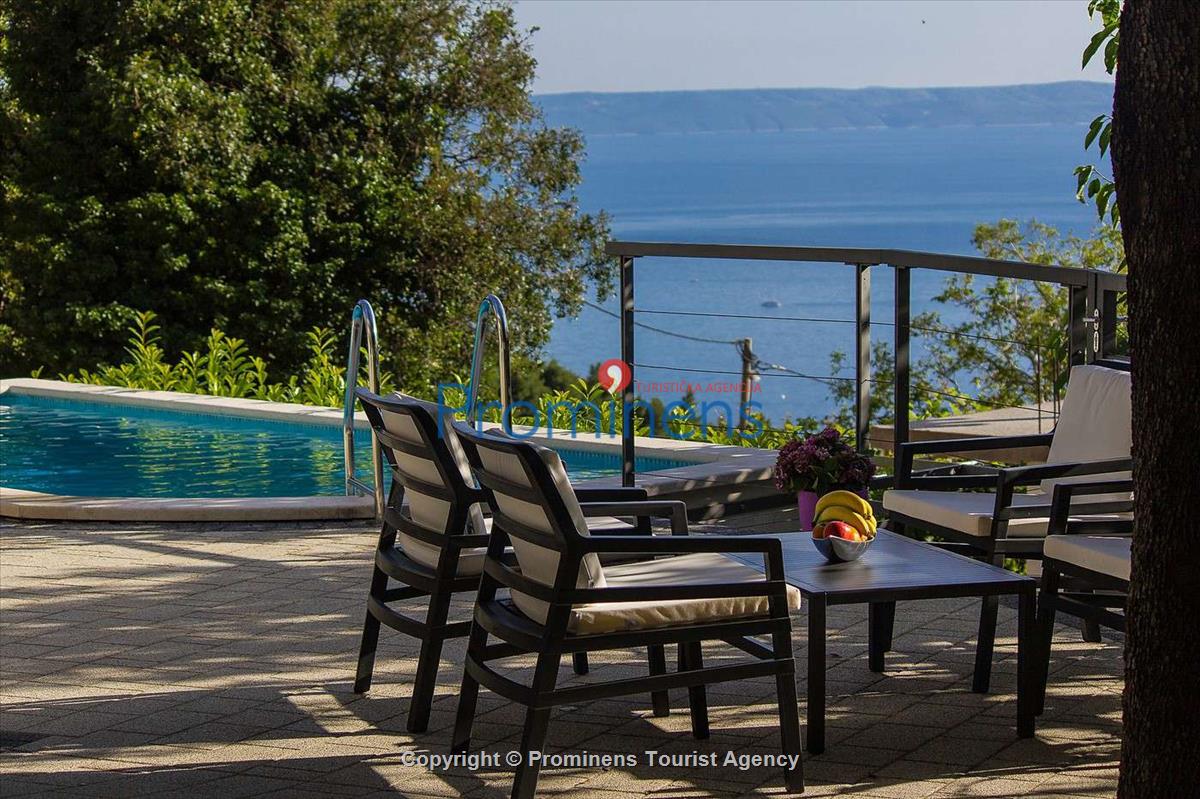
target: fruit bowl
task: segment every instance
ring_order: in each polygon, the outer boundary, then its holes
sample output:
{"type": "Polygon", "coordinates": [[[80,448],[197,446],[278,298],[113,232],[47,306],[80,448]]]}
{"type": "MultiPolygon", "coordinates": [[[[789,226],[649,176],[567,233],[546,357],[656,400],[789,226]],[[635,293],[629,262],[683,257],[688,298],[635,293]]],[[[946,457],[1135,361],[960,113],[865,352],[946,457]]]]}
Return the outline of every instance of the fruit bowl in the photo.
{"type": "Polygon", "coordinates": [[[861,541],[853,541],[835,537],[812,539],[815,547],[827,560],[833,563],[847,562],[857,560],[873,544],[874,538],[861,541]]]}
{"type": "Polygon", "coordinates": [[[813,542],[818,551],[829,561],[834,563],[854,561],[860,558],[874,540],[877,526],[870,503],[862,496],[846,490],[837,490],[828,493],[819,499],[815,508],[813,532],[813,542]]]}

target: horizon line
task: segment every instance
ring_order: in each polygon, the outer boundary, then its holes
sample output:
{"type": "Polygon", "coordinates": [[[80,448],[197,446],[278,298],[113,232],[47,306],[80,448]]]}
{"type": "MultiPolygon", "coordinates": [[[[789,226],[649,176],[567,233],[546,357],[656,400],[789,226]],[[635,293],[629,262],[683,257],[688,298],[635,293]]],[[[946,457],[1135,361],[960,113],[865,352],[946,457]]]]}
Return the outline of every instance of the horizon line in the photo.
{"type": "Polygon", "coordinates": [[[692,89],[643,89],[621,90],[592,90],[586,89],[540,92],[531,92],[532,97],[556,97],[572,95],[625,95],[648,94],[693,94],[715,92],[764,92],[827,91],[856,92],[877,90],[900,91],[960,90],[1038,87],[1077,84],[1104,86],[1110,85],[1112,81],[1082,79],[1002,84],[903,86],[871,85],[854,87],[814,86],[799,86],[787,87],[773,86],[751,87],[719,87],[692,89]]]}

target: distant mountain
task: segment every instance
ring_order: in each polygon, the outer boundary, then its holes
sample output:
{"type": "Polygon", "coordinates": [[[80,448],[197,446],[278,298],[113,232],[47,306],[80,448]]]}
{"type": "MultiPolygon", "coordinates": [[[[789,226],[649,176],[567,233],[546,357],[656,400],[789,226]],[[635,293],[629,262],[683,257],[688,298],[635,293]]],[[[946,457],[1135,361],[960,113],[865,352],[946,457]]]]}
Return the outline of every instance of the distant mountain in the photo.
{"type": "Polygon", "coordinates": [[[1025,125],[1036,124],[1085,124],[1112,107],[1112,85],[1107,83],[1077,81],[1013,86],[904,89],[889,88],[839,89],[768,89],[607,93],[567,93],[536,96],[551,125],[576,127],[589,135],[599,135],[749,131],[763,132],[814,129],[1025,125]]]}

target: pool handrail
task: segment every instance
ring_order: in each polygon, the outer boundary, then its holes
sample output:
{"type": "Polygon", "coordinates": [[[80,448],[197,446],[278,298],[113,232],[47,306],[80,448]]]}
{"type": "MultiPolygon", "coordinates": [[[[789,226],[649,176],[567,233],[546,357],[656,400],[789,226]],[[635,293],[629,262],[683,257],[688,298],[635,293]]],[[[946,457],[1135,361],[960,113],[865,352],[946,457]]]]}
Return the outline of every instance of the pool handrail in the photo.
{"type": "Polygon", "coordinates": [[[345,381],[345,394],[343,412],[343,437],[345,488],[346,495],[369,495],[373,497],[376,517],[382,519],[384,508],[382,449],[372,429],[371,435],[372,447],[373,487],[355,477],[355,424],[356,388],[364,339],[367,352],[368,386],[375,395],[379,393],[378,336],[375,313],[369,301],[361,298],[353,309],[350,333],[350,340],[345,381]]]}
{"type": "Polygon", "coordinates": [[[470,380],[468,387],[466,406],[467,422],[474,426],[476,422],[476,414],[479,394],[478,389],[482,374],[483,341],[488,313],[496,321],[499,367],[499,396],[503,414],[510,411],[511,401],[510,356],[507,315],[503,302],[495,294],[489,293],[481,303],[478,310],[475,331],[470,380]]]}

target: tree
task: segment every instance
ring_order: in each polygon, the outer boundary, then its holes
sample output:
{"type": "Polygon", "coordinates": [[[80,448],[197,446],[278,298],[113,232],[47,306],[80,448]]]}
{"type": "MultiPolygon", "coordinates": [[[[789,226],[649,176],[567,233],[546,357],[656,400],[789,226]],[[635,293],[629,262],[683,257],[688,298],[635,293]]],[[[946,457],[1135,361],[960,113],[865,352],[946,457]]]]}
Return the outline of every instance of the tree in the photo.
{"type": "Polygon", "coordinates": [[[536,64],[508,6],[462,0],[191,0],[187,3],[0,0],[0,251],[1,373],[92,367],[120,356],[125,330],[144,309],[157,312],[167,352],[195,349],[216,326],[262,352],[273,371],[292,372],[306,359],[305,333],[316,325],[344,330],[353,301],[369,296],[380,312],[382,350],[401,385],[415,390],[468,367],[473,312],[484,291],[496,291],[508,300],[515,347],[530,356],[547,340],[553,314],[577,311],[589,280],[605,293],[611,268],[601,252],[605,220],[580,213],[575,195],[583,144],[576,132],[547,128],[528,92],[536,64]]]}
{"type": "Polygon", "coordinates": [[[1200,270],[1200,60],[1200,11],[1194,5],[1170,0],[1126,0],[1120,19],[1121,34],[1113,113],[1112,155],[1129,275],[1130,336],[1132,355],[1135,521],[1125,657],[1124,725],[1119,796],[1128,799],[1193,796],[1200,781],[1200,687],[1189,676],[1200,661],[1200,533],[1189,517],[1196,501],[1200,456],[1200,342],[1188,333],[1195,316],[1194,289],[1200,270]]]}
{"type": "MultiPolygon", "coordinates": [[[[939,310],[926,311],[912,319],[912,329],[925,352],[912,367],[912,412],[918,419],[1006,407],[1031,407],[1054,398],[1065,386],[1067,375],[1066,291],[1055,285],[1003,278],[979,280],[970,274],[947,277],[942,292],[933,299],[967,320],[956,324],[947,322],[939,310]]],[[[977,224],[971,241],[984,257],[1078,268],[1124,271],[1124,257],[1119,230],[1102,223],[1090,238],[1061,234],[1052,227],[1033,220],[1023,226],[1014,220],[1003,219],[994,224],[977,224]]],[[[871,405],[871,421],[890,423],[893,411],[889,391],[895,378],[891,346],[880,340],[872,348],[872,375],[875,382],[871,405]]],[[[853,427],[854,383],[840,380],[830,388],[839,406],[838,424],[853,427]]],[[[833,375],[844,371],[846,355],[836,351],[833,358],[833,375]]],[[[1125,344],[1125,327],[1118,326],[1118,347],[1125,344]]]]}

